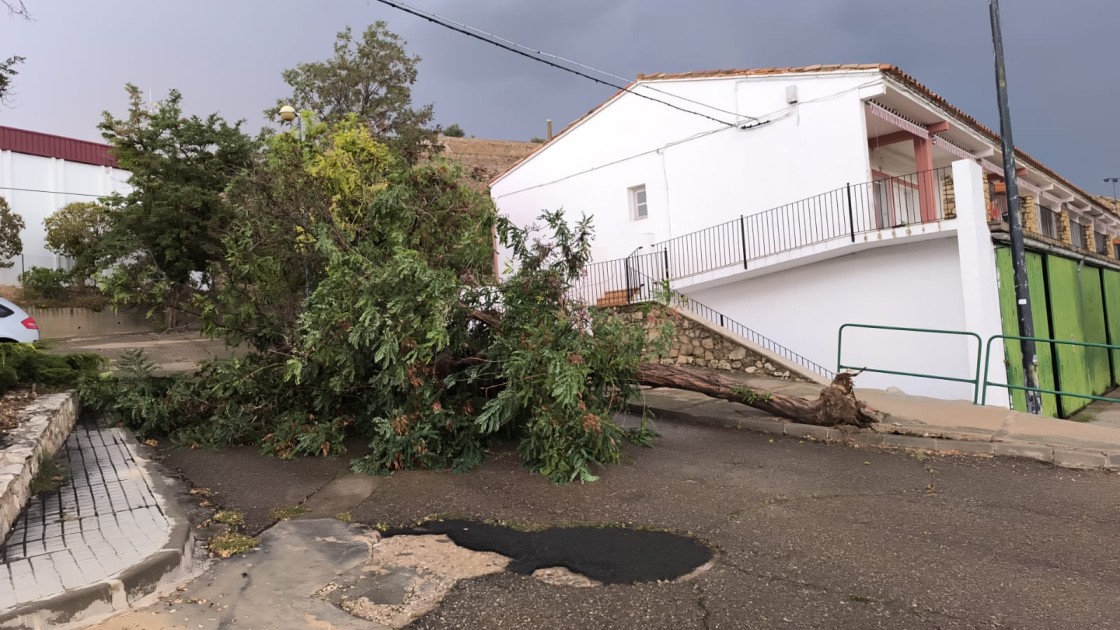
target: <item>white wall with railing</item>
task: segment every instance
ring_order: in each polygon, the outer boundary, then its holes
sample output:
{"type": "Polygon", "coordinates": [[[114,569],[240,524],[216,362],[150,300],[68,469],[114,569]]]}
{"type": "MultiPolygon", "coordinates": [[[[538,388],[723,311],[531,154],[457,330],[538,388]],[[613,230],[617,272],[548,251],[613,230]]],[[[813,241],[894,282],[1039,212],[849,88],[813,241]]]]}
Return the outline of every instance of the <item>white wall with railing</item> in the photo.
{"type": "Polygon", "coordinates": [[[593,260],[621,259],[637,247],[694,231],[852,183],[871,180],[862,99],[881,88],[882,79],[875,71],[774,77],[696,79],[656,82],[656,88],[727,111],[719,111],[657,92],[650,95],[739,125],[732,127],[625,93],[570,129],[491,185],[491,192],[499,211],[520,225],[531,224],[543,209],[562,209],[574,220],[584,213],[593,217],[596,231],[593,260]],[[629,190],[645,185],[648,217],[635,217],[629,190]],[[796,103],[786,102],[795,93],[796,103]]]}

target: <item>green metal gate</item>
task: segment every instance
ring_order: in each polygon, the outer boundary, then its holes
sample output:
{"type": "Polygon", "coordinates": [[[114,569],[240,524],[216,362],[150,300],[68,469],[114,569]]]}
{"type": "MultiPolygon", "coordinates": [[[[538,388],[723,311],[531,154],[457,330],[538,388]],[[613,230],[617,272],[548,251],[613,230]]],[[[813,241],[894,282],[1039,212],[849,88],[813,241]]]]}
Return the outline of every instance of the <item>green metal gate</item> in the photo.
{"type": "MultiPolygon", "coordinates": [[[[1051,337],[1058,340],[1073,341],[1085,341],[1087,337],[1084,325],[1083,287],[1079,276],[1078,263],[1072,260],[1048,254],[1046,260],[1049,300],[1052,318],[1051,325],[1051,337]]],[[[1057,379],[1061,390],[1092,395],[1093,385],[1089,373],[1089,361],[1085,347],[1062,345],[1055,349],[1058,360],[1058,370],[1057,379]]],[[[1061,399],[1061,413],[1067,417],[1086,406],[1090,401],[1063,395],[1061,399]]]]}
{"type": "MultiPolygon", "coordinates": [[[[1034,252],[1027,252],[1026,263],[1028,282],[1031,292],[1032,311],[1036,335],[1042,337],[1050,337],[1050,326],[1046,303],[1046,288],[1043,256],[1034,252]]],[[[999,275],[999,292],[1003,334],[1014,336],[1019,334],[1013,271],[1009,248],[1001,247],[996,249],[999,275]]],[[[1021,386],[1025,384],[1019,342],[1009,341],[1004,344],[1008,373],[1008,383],[1021,386]]],[[[1045,389],[1057,390],[1054,376],[1051,344],[1037,344],[1040,386],[1045,389]]],[[[1042,393],[1042,413],[1050,417],[1058,417],[1059,413],[1056,396],[1042,393]]],[[[1025,391],[1011,389],[1012,408],[1018,411],[1026,411],[1025,391]]],[[[1120,282],[1120,272],[1116,278],[1120,282]]]]}
{"type": "MultiPolygon", "coordinates": [[[[1083,340],[1090,343],[1107,344],[1108,340],[1100,268],[1084,265],[1080,265],[1080,276],[1082,291],[1082,307],[1083,327],[1086,335],[1083,340]]],[[[1107,392],[1113,382],[1109,358],[1109,350],[1101,348],[1086,348],[1089,376],[1093,394],[1101,395],[1107,392]]]]}
{"type": "MultiPolygon", "coordinates": [[[[1102,280],[1107,329],[1111,345],[1120,344],[1120,272],[1109,269],[1102,269],[1102,280]]],[[[1112,364],[1112,381],[1120,384],[1120,351],[1113,351],[1112,364]]]]}

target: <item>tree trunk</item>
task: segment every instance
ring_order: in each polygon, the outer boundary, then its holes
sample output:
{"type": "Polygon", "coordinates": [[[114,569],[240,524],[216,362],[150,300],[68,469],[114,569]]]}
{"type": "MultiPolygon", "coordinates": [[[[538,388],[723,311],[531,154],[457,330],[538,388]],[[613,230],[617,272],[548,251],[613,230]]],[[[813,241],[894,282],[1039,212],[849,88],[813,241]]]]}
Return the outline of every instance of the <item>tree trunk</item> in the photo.
{"type": "Polygon", "coordinates": [[[716,373],[688,367],[645,364],[639,368],[638,380],[643,384],[658,387],[667,387],[698,392],[709,396],[747,405],[786,419],[801,423],[822,426],[853,425],[859,427],[866,427],[881,420],[883,414],[868,407],[854,395],[853,373],[838,373],[832,383],[823,389],[819,397],[812,401],[765,390],[751,388],[735,380],[716,373]]]}

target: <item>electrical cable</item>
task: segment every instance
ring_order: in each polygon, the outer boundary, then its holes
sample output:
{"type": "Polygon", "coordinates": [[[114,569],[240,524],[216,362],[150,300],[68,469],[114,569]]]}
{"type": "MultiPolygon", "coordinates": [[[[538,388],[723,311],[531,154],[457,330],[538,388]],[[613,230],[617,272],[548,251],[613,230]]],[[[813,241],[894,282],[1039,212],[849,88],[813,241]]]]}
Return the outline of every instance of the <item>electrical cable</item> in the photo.
{"type": "Polygon", "coordinates": [[[731,128],[737,127],[737,123],[732,123],[649,96],[636,91],[631,88],[600,79],[580,71],[533,55],[501,42],[483,37],[466,29],[444,21],[438,16],[430,15],[406,5],[389,0],[375,0],[380,3],[426,20],[435,24],[532,60],[587,79],[600,84],[661,104],[679,111],[701,117],[731,128]]]}
{"type": "MultiPolygon", "coordinates": [[[[565,63],[626,83],[631,83],[630,79],[602,70],[593,67],[565,57],[537,49],[483,30],[473,26],[419,8],[397,0],[397,4],[408,8],[427,17],[436,19],[466,29],[483,36],[540,56],[550,58],[565,63]]],[[[756,118],[733,111],[720,108],[709,104],[648,85],[642,85],[647,90],[660,93],[687,102],[736,117],[757,120],[756,118]]]]}
{"type": "Polygon", "coordinates": [[[0,190],[5,190],[21,192],[29,192],[66,195],[79,196],[98,198],[106,197],[114,193],[98,194],[86,193],[68,192],[47,190],[0,186],[0,190]]]}

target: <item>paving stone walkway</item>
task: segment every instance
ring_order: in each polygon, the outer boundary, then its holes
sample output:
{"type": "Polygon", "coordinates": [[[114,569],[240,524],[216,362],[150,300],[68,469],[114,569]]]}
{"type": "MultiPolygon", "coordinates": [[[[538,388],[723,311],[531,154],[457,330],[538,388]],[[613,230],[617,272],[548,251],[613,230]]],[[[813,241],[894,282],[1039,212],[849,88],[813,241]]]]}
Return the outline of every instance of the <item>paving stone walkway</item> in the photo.
{"type": "Polygon", "coordinates": [[[41,600],[69,590],[101,582],[157,552],[166,544],[173,524],[131,446],[120,429],[99,427],[89,422],[79,422],[56,457],[60,467],[66,471],[66,481],[59,490],[41,493],[33,497],[18,519],[8,539],[0,549],[0,611],[25,603],[41,600]]]}

